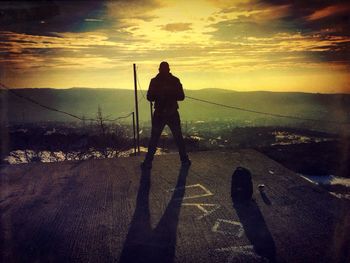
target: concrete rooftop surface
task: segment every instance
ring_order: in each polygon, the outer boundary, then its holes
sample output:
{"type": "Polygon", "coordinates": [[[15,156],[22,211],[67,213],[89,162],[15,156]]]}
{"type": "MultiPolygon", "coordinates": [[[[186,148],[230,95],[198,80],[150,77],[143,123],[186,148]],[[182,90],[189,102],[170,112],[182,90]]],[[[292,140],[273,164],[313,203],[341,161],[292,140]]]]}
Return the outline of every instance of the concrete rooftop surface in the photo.
{"type": "Polygon", "coordinates": [[[312,184],[276,162],[253,150],[242,150],[237,152],[219,151],[189,153],[193,165],[188,169],[180,169],[178,154],[156,155],[151,172],[142,172],[139,165],[143,157],[136,157],[52,163],[37,163],[3,166],[0,171],[0,253],[0,262],[193,262],[350,262],[350,209],[349,201],[338,199],[318,186],[312,184]],[[252,173],[254,189],[253,200],[247,204],[233,205],[231,198],[231,176],[237,166],[248,168],[252,173]],[[264,193],[258,190],[258,184],[265,184],[264,193]]]}

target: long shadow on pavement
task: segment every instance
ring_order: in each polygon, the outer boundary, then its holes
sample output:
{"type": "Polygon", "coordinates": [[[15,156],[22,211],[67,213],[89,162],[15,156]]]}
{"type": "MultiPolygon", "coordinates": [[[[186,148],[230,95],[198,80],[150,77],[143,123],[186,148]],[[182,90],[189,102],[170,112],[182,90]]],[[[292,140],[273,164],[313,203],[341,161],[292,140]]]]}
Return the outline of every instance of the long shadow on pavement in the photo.
{"type": "Polygon", "coordinates": [[[186,180],[188,173],[188,168],[180,169],[176,187],[179,190],[174,191],[170,201],[164,213],[155,229],[151,229],[149,201],[151,171],[142,171],[136,206],[132,221],[124,245],[119,262],[121,263],[148,262],[173,262],[175,253],[177,228],[178,224],[180,210],[185,191],[186,180]]]}
{"type": "Polygon", "coordinates": [[[254,200],[247,203],[234,203],[234,207],[236,211],[240,221],[244,229],[246,236],[250,242],[253,246],[256,253],[263,258],[267,259],[271,262],[276,262],[276,249],[274,241],[270,232],[266,224],[263,216],[258,206],[254,200]]]}

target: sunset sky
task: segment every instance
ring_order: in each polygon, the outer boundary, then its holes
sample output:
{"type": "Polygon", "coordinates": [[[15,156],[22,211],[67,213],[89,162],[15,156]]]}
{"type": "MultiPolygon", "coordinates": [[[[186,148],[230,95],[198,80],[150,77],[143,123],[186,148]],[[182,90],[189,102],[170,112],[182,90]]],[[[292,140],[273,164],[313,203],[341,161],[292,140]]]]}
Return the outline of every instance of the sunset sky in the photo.
{"type": "Polygon", "coordinates": [[[350,92],[350,1],[260,0],[178,0],[174,1],[156,0],[121,0],[117,1],[48,1],[22,2],[12,1],[0,3],[0,70],[1,82],[11,87],[47,87],[58,88],[81,87],[112,88],[133,88],[132,64],[137,63],[140,82],[143,89],[148,89],[149,79],[157,73],[159,62],[165,60],[169,62],[173,74],[179,77],[185,89],[219,88],[243,91],[263,90],[317,92],[327,93],[340,92],[350,92]]]}

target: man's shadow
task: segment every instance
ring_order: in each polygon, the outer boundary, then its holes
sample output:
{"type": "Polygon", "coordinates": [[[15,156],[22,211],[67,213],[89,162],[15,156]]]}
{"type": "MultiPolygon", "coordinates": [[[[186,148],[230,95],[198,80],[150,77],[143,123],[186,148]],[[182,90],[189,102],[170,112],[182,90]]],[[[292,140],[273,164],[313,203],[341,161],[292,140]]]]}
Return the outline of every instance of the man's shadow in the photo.
{"type": "Polygon", "coordinates": [[[175,253],[177,229],[180,210],[185,191],[186,180],[188,173],[188,168],[181,168],[179,174],[176,186],[178,190],[174,191],[170,201],[164,213],[155,229],[152,229],[150,219],[149,199],[151,172],[146,170],[142,171],[139,190],[138,192],[135,210],[119,261],[120,263],[133,262],[173,262],[175,253]]]}

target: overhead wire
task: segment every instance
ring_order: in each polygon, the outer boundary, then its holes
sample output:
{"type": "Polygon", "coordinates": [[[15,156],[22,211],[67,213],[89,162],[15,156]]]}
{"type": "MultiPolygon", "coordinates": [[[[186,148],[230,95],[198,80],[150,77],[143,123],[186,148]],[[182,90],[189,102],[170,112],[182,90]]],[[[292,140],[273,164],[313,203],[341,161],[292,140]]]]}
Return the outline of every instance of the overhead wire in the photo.
{"type": "MultiPolygon", "coordinates": [[[[30,102],[47,110],[48,110],[60,113],[82,121],[97,121],[97,119],[95,118],[90,118],[80,117],[76,115],[69,112],[54,108],[55,107],[48,106],[41,103],[31,98],[22,95],[12,89],[8,87],[2,83],[0,83],[0,87],[1,87],[6,90],[18,97],[22,99],[26,100],[30,102]]],[[[108,121],[113,122],[122,119],[127,118],[132,115],[132,112],[131,112],[126,115],[117,117],[113,119],[103,119],[103,121],[108,121]]]]}
{"type": "Polygon", "coordinates": [[[122,116],[117,117],[117,118],[111,119],[107,119],[104,121],[109,121],[113,122],[118,120],[130,117],[133,113],[134,112],[130,112],[129,114],[122,116]]]}
{"type": "Polygon", "coordinates": [[[231,109],[247,112],[275,117],[282,118],[286,118],[298,120],[308,121],[325,123],[329,123],[345,125],[350,124],[350,123],[346,122],[341,122],[329,120],[314,119],[310,118],[306,118],[295,116],[279,114],[259,111],[235,106],[233,106],[224,104],[196,98],[191,96],[186,96],[186,98],[192,99],[192,100],[213,105],[231,109]]]}
{"type": "MultiPolygon", "coordinates": [[[[145,96],[140,83],[139,78],[137,73],[136,76],[136,77],[138,85],[140,89],[139,89],[141,92],[143,99],[146,99],[146,96],[145,96]]],[[[136,69],[138,74],[138,68],[139,68],[137,64],[136,69]]]]}

